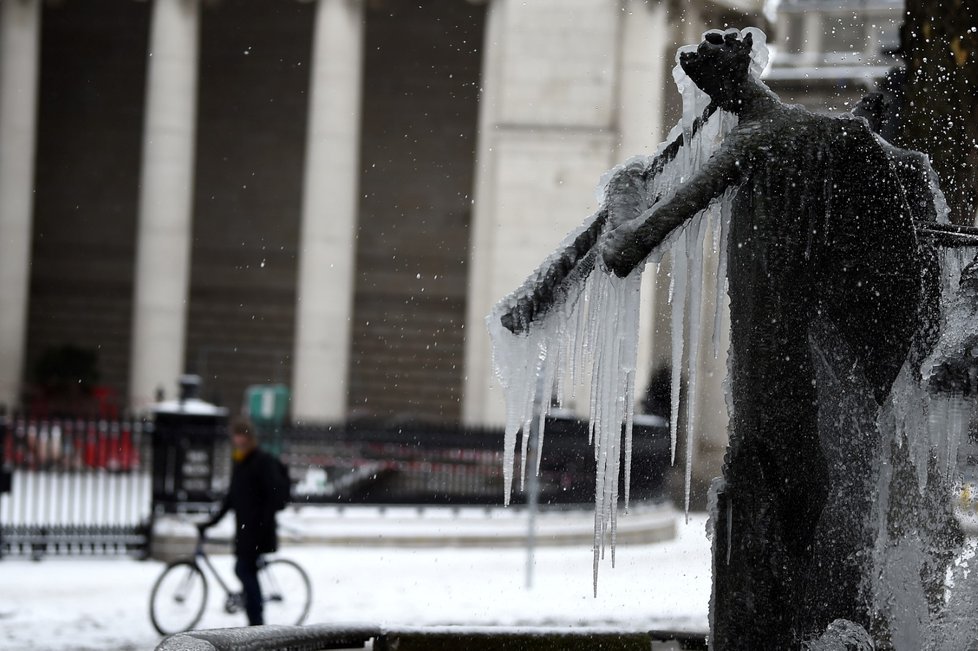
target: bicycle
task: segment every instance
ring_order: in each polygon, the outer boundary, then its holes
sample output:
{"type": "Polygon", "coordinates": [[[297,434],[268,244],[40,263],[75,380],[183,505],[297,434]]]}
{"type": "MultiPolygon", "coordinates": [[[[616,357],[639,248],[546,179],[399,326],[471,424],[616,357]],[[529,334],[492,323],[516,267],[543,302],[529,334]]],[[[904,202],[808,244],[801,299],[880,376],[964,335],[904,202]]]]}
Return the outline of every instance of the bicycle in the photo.
{"type": "MultiPolygon", "coordinates": [[[[150,618],[155,629],[163,636],[192,630],[202,618],[207,602],[209,588],[204,568],[208,569],[226,595],[224,611],[231,614],[244,610],[244,594],[231,589],[215,568],[204,548],[209,539],[199,536],[193,557],[179,559],[168,564],[153,586],[150,598],[150,618]]],[[[279,558],[268,560],[260,556],[258,563],[258,576],[263,598],[265,623],[270,624],[299,625],[305,620],[311,605],[311,583],[305,571],[293,561],[279,558]]]]}

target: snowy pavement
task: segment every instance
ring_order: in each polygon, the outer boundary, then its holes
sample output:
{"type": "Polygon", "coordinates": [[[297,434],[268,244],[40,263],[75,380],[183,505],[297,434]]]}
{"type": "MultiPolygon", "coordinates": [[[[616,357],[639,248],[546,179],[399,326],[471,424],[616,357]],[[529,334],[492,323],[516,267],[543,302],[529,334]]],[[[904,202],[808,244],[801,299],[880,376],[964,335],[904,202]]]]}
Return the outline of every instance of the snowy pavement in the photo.
{"type": "MultiPolygon", "coordinates": [[[[705,516],[693,515],[688,526],[679,521],[677,539],[663,543],[618,546],[616,568],[607,560],[601,564],[597,599],[592,596],[591,549],[586,545],[537,548],[535,557],[533,589],[526,589],[526,551],[510,547],[430,548],[362,548],[302,545],[284,548],[280,555],[302,563],[312,577],[314,596],[309,623],[364,624],[387,626],[447,625],[610,626],[628,630],[669,629],[706,631],[710,582],[709,544],[704,533],[705,516]]],[[[0,560],[0,649],[15,651],[152,649],[159,641],[148,619],[148,595],[162,563],[116,559],[49,559],[39,562],[15,559],[0,560]]],[[[241,625],[241,616],[224,615],[215,596],[201,625],[207,628],[241,625]]],[[[218,570],[231,579],[232,556],[214,556],[218,570]]]]}

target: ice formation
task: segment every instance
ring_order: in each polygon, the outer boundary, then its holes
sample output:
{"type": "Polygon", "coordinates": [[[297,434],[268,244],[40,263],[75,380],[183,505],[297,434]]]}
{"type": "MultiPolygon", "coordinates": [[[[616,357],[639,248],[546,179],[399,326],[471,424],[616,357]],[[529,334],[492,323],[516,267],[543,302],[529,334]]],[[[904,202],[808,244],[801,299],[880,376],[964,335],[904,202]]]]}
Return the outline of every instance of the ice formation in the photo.
{"type": "MultiPolygon", "coordinates": [[[[641,272],[669,253],[672,363],[670,432],[673,462],[679,434],[680,380],[687,377],[686,509],[694,444],[690,430],[700,379],[697,374],[703,339],[704,254],[711,243],[719,257],[712,346],[717,354],[726,286],[731,289],[731,429],[724,478],[710,493],[714,545],[713,642],[764,640],[757,648],[873,646],[872,634],[896,650],[948,648],[942,622],[977,605],[958,587],[945,594],[945,573],[958,549],[948,499],[957,478],[958,449],[968,433],[978,381],[978,267],[975,232],[958,240],[946,217],[947,208],[925,156],[891,146],[855,117],[827,118],[782,103],[756,79],[767,59],[762,32],[728,30],[729,39],[708,33],[700,47],[681,48],[685,68],[712,92],[714,103],[677,66],[673,74],[683,98],[683,116],[655,157],[632,159],[609,173],[601,210],[568,237],[521,288],[498,304],[488,318],[495,368],[506,398],[505,496],[509,502],[519,435],[524,480],[530,427],[542,429],[548,409],[590,382],[590,436],[597,465],[593,581],[607,545],[614,561],[622,457],[625,461],[624,500],[627,509],[641,272]],[[628,222],[660,229],[654,236],[635,237],[628,222]],[[615,229],[601,259],[593,253],[598,237],[615,229]],[[720,83],[730,61],[737,65],[735,83],[720,83]],[[632,266],[669,228],[671,232],[636,268],[632,266]]],[[[951,573],[955,587],[976,584],[970,561],[960,560],[951,573]]]]}
{"type": "MultiPolygon", "coordinates": [[[[506,400],[505,450],[504,455],[505,500],[508,505],[513,485],[517,443],[521,431],[521,486],[525,480],[530,423],[538,418],[538,445],[542,445],[544,420],[551,407],[590,382],[590,434],[597,466],[595,505],[594,576],[596,591],[598,564],[609,544],[614,554],[622,463],[624,457],[624,503],[628,506],[633,407],[634,403],[642,264],[624,279],[602,269],[564,284],[553,308],[518,335],[503,326],[503,316],[533,291],[559,258],[592,223],[591,218],[570,234],[517,291],[501,300],[487,318],[495,370],[506,400]]],[[[679,419],[679,380],[682,370],[684,340],[690,341],[687,371],[691,399],[696,393],[700,335],[705,241],[714,235],[725,240],[731,211],[729,193],[673,233],[646,261],[656,265],[668,251],[671,255],[672,349],[673,373],[670,427],[674,460],[679,419]]],[[[669,146],[663,144],[653,157],[633,159],[607,173],[606,180],[630,170],[653,171],[644,190],[649,205],[668,197],[706,161],[737,122],[736,115],[722,110],[708,110],[709,97],[694,85],[678,64],[679,56],[696,46],[680,48],[673,74],[683,98],[683,117],[670,133],[667,144],[682,138],[682,145],[671,159],[663,162],[669,146]]],[[[737,34],[753,34],[751,72],[758,76],[768,60],[764,34],[751,27],[737,34]]],[[[686,507],[688,511],[693,443],[686,441],[686,507]]],[[[588,271],[603,264],[597,260],[579,266],[588,271]]],[[[723,301],[718,301],[714,325],[719,324],[723,301]]],[[[612,214],[603,228],[617,226],[612,214]]]]}
{"type": "MultiPolygon", "coordinates": [[[[978,630],[974,542],[956,550],[940,520],[951,498],[962,490],[958,464],[959,448],[967,439],[975,408],[975,364],[970,362],[956,385],[947,379],[948,369],[969,362],[978,336],[978,246],[959,246],[938,250],[940,293],[937,338],[917,371],[912,356],[904,366],[877,421],[882,439],[872,521],[876,529],[872,576],[869,587],[875,612],[888,623],[891,647],[896,651],[965,649],[978,630]]],[[[946,217],[946,207],[937,202],[938,218],[946,217]]]]}

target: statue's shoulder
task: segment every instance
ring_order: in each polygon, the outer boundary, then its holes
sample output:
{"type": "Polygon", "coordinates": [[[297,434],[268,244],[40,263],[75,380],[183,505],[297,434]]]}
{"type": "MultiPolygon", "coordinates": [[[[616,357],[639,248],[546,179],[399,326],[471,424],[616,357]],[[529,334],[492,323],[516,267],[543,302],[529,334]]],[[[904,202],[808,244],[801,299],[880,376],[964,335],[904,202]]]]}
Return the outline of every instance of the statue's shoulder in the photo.
{"type": "Polygon", "coordinates": [[[802,147],[808,144],[815,146],[827,146],[833,149],[839,148],[848,149],[854,147],[863,148],[880,149],[876,137],[865,120],[847,113],[839,114],[827,114],[815,113],[804,108],[792,106],[780,113],[777,122],[777,137],[786,146],[792,148],[802,147]]]}
{"type": "Polygon", "coordinates": [[[795,128],[822,135],[827,134],[843,134],[847,131],[851,131],[857,127],[849,114],[836,114],[832,115],[814,112],[802,106],[792,105],[787,112],[790,117],[789,121],[795,128]]]}
{"type": "Polygon", "coordinates": [[[815,122],[814,115],[796,111],[794,107],[784,106],[756,118],[740,121],[725,139],[725,144],[731,149],[747,151],[792,149],[797,147],[797,139],[809,137],[815,122]]]}

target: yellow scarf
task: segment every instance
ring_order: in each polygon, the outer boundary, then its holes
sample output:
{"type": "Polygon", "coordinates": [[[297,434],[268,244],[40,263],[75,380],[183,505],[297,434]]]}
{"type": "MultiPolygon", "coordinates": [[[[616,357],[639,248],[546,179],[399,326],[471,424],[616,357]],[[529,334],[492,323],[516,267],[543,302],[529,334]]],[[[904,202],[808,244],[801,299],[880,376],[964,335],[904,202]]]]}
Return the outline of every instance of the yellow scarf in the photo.
{"type": "Polygon", "coordinates": [[[240,462],[249,456],[253,449],[251,449],[244,451],[236,449],[232,449],[232,458],[234,462],[240,462]]]}

